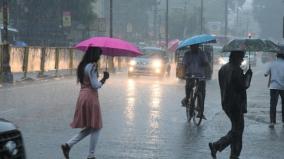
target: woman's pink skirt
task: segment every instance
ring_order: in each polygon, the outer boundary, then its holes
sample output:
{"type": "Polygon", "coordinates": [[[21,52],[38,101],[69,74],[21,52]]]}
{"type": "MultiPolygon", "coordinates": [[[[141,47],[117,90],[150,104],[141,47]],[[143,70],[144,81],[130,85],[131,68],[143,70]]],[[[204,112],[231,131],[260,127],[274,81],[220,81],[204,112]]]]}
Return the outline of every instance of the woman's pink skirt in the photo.
{"type": "Polygon", "coordinates": [[[97,129],[102,128],[102,119],[99,101],[98,94],[98,92],[97,91],[90,88],[82,88],[80,91],[76,106],[76,108],[73,121],[70,125],[72,128],[95,128],[97,129]]]}

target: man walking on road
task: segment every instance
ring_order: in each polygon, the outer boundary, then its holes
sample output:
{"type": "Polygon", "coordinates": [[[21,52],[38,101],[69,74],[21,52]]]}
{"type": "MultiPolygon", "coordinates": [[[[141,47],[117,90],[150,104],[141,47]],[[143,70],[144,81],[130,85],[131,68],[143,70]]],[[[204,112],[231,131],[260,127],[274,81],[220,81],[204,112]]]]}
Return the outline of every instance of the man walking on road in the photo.
{"type": "Polygon", "coordinates": [[[284,50],[282,50],[283,52],[277,54],[277,60],[274,61],[268,68],[265,74],[265,76],[271,75],[270,76],[269,84],[270,86],[270,123],[269,127],[274,129],[274,125],[276,124],[276,109],[279,95],[280,95],[282,103],[282,122],[284,127],[284,50]]]}
{"type": "Polygon", "coordinates": [[[224,111],[230,120],[232,127],[230,131],[226,135],[215,142],[209,144],[209,149],[210,147],[212,157],[215,159],[217,151],[221,152],[223,150],[230,145],[231,147],[231,152],[230,159],[238,159],[241,152],[242,146],[242,137],[244,129],[244,115],[247,111],[246,106],[247,108],[247,100],[246,89],[248,89],[250,84],[252,72],[250,68],[245,75],[240,67],[244,57],[245,53],[244,51],[231,51],[229,62],[220,68],[218,76],[219,76],[219,82],[221,93],[221,99],[222,107],[224,111]]]}

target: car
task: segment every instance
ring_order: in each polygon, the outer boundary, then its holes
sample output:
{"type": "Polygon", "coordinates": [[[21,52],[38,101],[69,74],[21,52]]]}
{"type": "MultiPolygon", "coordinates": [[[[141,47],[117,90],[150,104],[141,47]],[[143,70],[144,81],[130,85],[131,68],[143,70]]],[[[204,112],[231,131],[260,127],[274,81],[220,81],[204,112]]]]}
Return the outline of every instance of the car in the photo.
{"type": "Polygon", "coordinates": [[[221,55],[222,51],[222,46],[213,45],[213,53],[214,57],[213,60],[214,64],[218,64],[218,60],[221,55]]]}
{"type": "Polygon", "coordinates": [[[266,63],[274,61],[276,58],[276,54],[263,52],[261,56],[261,59],[262,63],[266,63]]]}
{"type": "Polygon", "coordinates": [[[166,51],[161,48],[155,47],[144,47],[140,49],[144,55],[140,56],[134,58],[129,61],[128,71],[128,75],[129,77],[133,76],[146,75],[164,77],[164,76],[169,74],[170,66],[170,61],[166,53],[166,51]]]}
{"type": "Polygon", "coordinates": [[[22,135],[19,129],[12,123],[11,122],[4,119],[0,118],[0,159],[26,159],[24,144],[22,135]]]}
{"type": "Polygon", "coordinates": [[[250,65],[252,66],[256,66],[257,59],[256,54],[258,53],[254,52],[250,52],[252,53],[248,53],[246,56],[247,59],[248,57],[250,65]]]}
{"type": "MultiPolygon", "coordinates": [[[[269,52],[263,52],[261,55],[261,61],[262,63],[266,63],[271,62],[277,59],[277,57],[275,53],[269,52]]],[[[280,50],[280,53],[284,53],[284,43],[279,43],[278,46],[280,50]]]]}
{"type": "Polygon", "coordinates": [[[279,48],[280,48],[280,52],[283,53],[284,53],[284,43],[280,43],[282,44],[278,44],[279,48]]]}
{"type": "Polygon", "coordinates": [[[230,53],[228,52],[224,52],[222,53],[221,53],[220,57],[218,59],[218,64],[220,65],[224,65],[229,62],[229,57],[230,53]]]}
{"type": "MultiPolygon", "coordinates": [[[[190,48],[188,48],[184,49],[176,50],[175,54],[176,70],[176,76],[177,78],[182,80],[185,79],[185,68],[182,62],[183,60],[184,54],[189,51],[190,51],[190,48]]],[[[206,79],[210,80],[212,78],[213,70],[213,64],[214,60],[213,51],[213,47],[212,45],[208,45],[204,44],[205,45],[200,45],[200,49],[204,50],[205,51],[210,64],[210,67],[207,67],[206,70],[206,79]]]]}

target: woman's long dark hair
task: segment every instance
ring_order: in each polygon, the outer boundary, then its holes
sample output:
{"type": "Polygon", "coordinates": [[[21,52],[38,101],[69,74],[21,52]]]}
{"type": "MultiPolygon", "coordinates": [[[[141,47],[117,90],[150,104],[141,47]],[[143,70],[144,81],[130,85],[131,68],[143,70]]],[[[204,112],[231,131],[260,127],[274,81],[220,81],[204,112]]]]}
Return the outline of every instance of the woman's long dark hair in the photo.
{"type": "Polygon", "coordinates": [[[78,66],[77,71],[77,82],[83,84],[84,78],[84,70],[85,66],[89,63],[95,63],[93,62],[97,63],[99,61],[102,50],[100,48],[96,47],[89,47],[83,57],[81,61],[78,66]]]}

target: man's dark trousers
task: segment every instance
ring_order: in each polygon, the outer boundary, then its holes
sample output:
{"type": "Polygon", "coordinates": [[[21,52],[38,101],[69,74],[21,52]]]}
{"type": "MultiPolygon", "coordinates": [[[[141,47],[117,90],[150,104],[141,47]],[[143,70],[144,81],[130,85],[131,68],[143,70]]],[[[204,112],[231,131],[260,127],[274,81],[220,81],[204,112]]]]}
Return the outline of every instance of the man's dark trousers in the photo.
{"type": "MultiPolygon", "coordinates": [[[[194,80],[196,79],[191,78],[187,78],[186,80],[185,91],[186,95],[186,99],[189,99],[190,98],[190,94],[194,86],[194,80]]],[[[206,92],[206,81],[204,80],[200,80],[199,83],[199,91],[202,93],[203,99],[201,106],[204,108],[204,103],[206,92]]]]}
{"type": "Polygon", "coordinates": [[[270,89],[270,98],[271,96],[270,101],[270,122],[272,123],[276,123],[276,109],[278,101],[279,96],[280,94],[282,105],[282,121],[284,124],[284,90],[270,89]]]}
{"type": "Polygon", "coordinates": [[[216,149],[217,150],[221,152],[223,150],[228,146],[230,145],[231,147],[231,158],[238,158],[239,154],[240,155],[242,148],[242,137],[244,129],[244,117],[242,112],[238,110],[233,110],[235,111],[225,111],[226,114],[229,118],[231,122],[232,126],[231,130],[224,136],[217,141],[213,143],[213,144],[216,149]]]}

